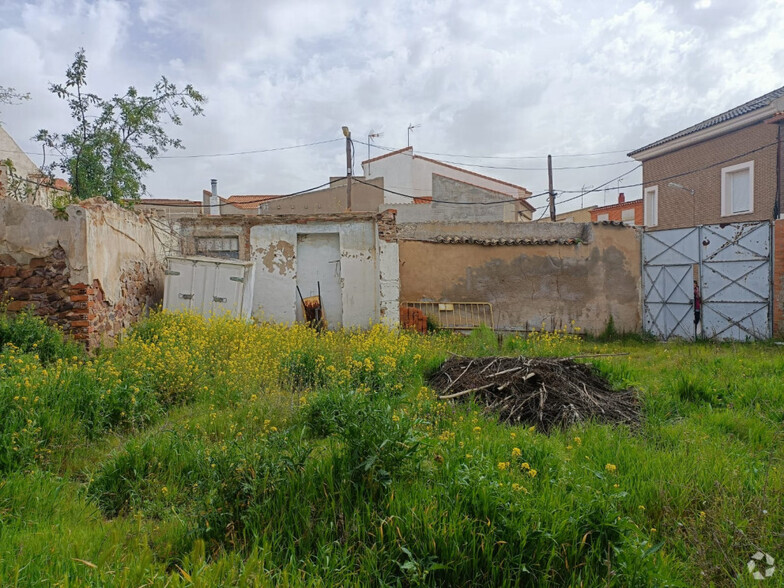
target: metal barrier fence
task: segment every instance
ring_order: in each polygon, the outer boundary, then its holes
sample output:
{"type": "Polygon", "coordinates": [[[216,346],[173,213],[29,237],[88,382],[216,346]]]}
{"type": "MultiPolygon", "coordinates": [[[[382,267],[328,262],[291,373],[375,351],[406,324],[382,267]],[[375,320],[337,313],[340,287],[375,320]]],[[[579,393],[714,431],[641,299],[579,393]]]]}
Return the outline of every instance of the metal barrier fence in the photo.
{"type": "Polygon", "coordinates": [[[492,304],[484,302],[418,302],[404,301],[400,306],[407,306],[419,309],[427,316],[435,320],[440,328],[456,330],[470,330],[484,324],[492,329],[495,327],[494,322],[492,304]]]}

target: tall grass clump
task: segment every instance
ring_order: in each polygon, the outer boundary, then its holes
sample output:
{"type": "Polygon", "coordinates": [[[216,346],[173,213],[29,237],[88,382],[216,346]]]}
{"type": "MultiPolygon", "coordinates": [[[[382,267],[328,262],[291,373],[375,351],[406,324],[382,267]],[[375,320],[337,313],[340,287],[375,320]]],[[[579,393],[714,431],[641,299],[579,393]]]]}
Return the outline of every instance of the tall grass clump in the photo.
{"type": "Polygon", "coordinates": [[[49,363],[57,359],[85,358],[84,348],[76,342],[67,339],[59,328],[49,325],[43,318],[36,316],[30,309],[17,314],[0,313],[0,349],[8,343],[25,353],[35,353],[43,363],[49,363]]]}

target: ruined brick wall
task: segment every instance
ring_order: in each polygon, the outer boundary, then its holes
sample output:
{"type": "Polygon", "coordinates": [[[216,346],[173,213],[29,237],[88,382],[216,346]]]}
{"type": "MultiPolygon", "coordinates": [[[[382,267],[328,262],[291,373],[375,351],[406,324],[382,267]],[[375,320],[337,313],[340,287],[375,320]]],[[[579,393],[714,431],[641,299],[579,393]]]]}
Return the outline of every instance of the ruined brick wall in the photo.
{"type": "Polygon", "coordinates": [[[161,299],[163,279],[160,249],[155,238],[154,229],[144,217],[101,200],[88,201],[68,207],[66,218],[55,218],[49,210],[13,201],[0,200],[0,299],[10,314],[30,309],[62,328],[65,333],[93,348],[100,344],[110,344],[121,331],[146,314],[161,299]]]}
{"type": "Polygon", "coordinates": [[[100,344],[111,344],[121,332],[145,316],[151,308],[158,304],[162,297],[162,293],[157,286],[145,264],[141,262],[137,262],[122,272],[121,280],[122,295],[119,301],[112,305],[106,298],[99,280],[93,280],[92,285],[85,289],[86,298],[87,340],[88,347],[94,347],[100,344]]]}
{"type": "Polygon", "coordinates": [[[90,284],[80,282],[75,284],[69,283],[70,271],[67,264],[66,254],[62,247],[57,247],[49,256],[42,258],[32,258],[28,264],[18,264],[9,255],[0,255],[0,296],[9,313],[21,312],[29,309],[61,328],[63,332],[86,345],[90,350],[101,344],[111,344],[120,332],[140,319],[160,300],[161,296],[145,264],[138,262],[122,273],[122,297],[115,305],[106,300],[100,281],[96,279],[90,284]]]}

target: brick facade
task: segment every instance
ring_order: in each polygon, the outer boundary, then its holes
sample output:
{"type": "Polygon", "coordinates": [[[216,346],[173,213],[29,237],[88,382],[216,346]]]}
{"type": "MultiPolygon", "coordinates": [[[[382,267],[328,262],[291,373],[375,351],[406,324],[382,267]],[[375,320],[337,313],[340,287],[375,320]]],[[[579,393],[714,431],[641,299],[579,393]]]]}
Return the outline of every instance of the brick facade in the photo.
{"type": "Polygon", "coordinates": [[[772,334],[774,338],[781,338],[784,334],[784,220],[778,220],[774,222],[773,235],[773,257],[772,261],[773,265],[772,302],[772,334]]]}
{"type": "Polygon", "coordinates": [[[600,215],[606,214],[609,217],[603,220],[622,222],[627,221],[623,217],[623,212],[629,210],[634,210],[633,224],[641,227],[644,223],[644,216],[643,199],[638,200],[623,202],[616,204],[594,208],[590,212],[591,222],[598,222],[600,215]]]}
{"type": "Polygon", "coordinates": [[[660,230],[699,225],[766,220],[772,219],[776,194],[777,125],[759,122],[750,126],[646,160],[643,165],[643,189],[658,186],[658,224],[653,230],[660,230]],[[722,168],[751,161],[754,163],[753,213],[721,216],[721,190],[722,168]],[[682,189],[667,186],[669,182],[675,182],[695,191],[694,197],[682,189]]]}

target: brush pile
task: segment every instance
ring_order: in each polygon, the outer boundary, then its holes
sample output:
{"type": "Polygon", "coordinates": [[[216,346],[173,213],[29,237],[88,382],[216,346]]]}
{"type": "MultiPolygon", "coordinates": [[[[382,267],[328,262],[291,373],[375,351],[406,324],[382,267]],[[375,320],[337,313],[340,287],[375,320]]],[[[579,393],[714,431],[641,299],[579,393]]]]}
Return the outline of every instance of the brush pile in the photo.
{"type": "Polygon", "coordinates": [[[556,427],[564,428],[576,423],[588,421],[634,425],[639,421],[639,403],[634,390],[612,390],[608,382],[598,374],[592,366],[576,362],[573,358],[494,357],[476,358],[453,356],[430,378],[430,386],[439,393],[439,398],[444,400],[467,401],[472,398],[489,412],[496,413],[500,421],[510,424],[534,425],[545,433],[556,427]]]}

